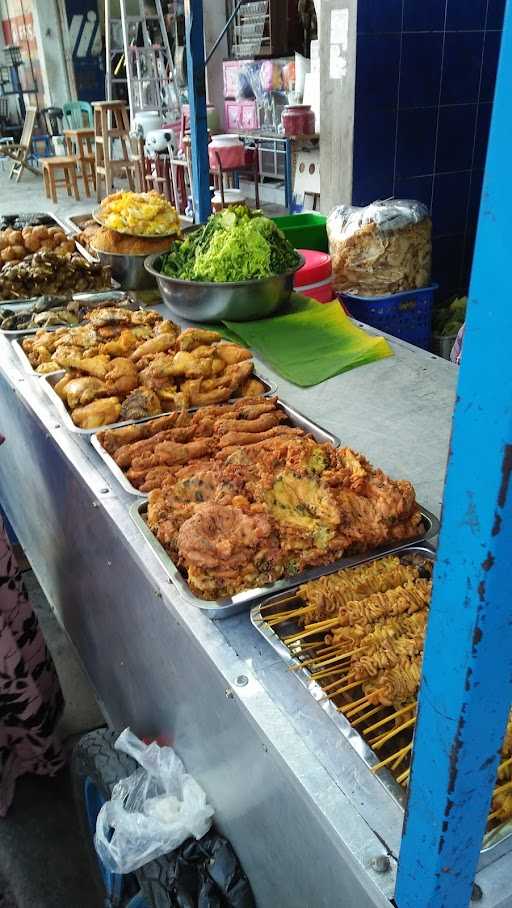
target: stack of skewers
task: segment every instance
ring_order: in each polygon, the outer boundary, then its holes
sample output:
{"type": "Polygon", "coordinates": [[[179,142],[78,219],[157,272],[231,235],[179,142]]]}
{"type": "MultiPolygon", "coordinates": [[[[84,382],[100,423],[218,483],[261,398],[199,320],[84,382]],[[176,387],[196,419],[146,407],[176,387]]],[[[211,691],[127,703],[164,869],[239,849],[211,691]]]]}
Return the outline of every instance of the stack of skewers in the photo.
{"type": "MultiPolygon", "coordinates": [[[[432,583],[432,561],[415,554],[389,556],[303,584],[295,593],[261,608],[262,617],[280,637],[297,661],[293,669],[307,669],[311,677],[322,689],[325,695],[359,732],[380,759],[371,769],[376,772],[386,767],[403,788],[408,788],[418,693],[432,583]],[[291,620],[301,627],[299,631],[287,633],[291,620]]],[[[512,713],[507,728],[492,804],[488,828],[493,829],[512,818],[512,713]]]]}

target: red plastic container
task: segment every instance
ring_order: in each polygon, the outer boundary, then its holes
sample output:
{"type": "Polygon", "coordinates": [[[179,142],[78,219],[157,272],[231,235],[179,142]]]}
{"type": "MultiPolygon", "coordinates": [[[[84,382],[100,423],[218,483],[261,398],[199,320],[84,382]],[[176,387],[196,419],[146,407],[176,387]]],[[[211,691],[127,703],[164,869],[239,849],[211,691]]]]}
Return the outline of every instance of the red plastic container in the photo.
{"type": "Polygon", "coordinates": [[[305,258],[305,265],[296,272],[294,282],[294,288],[297,292],[323,303],[331,302],[335,297],[332,286],[332,268],[331,257],[327,253],[315,250],[300,249],[296,250],[305,258]]]}
{"type": "Polygon", "coordinates": [[[310,105],[289,105],[284,108],[281,117],[281,122],[284,134],[290,136],[309,135],[315,133],[315,114],[311,109],[310,105]]]}
{"type": "Polygon", "coordinates": [[[245,163],[245,149],[243,144],[239,140],[236,144],[230,145],[220,145],[216,146],[215,143],[210,143],[208,149],[210,168],[213,170],[217,170],[219,166],[218,160],[219,158],[223,169],[243,167],[245,163]]]}

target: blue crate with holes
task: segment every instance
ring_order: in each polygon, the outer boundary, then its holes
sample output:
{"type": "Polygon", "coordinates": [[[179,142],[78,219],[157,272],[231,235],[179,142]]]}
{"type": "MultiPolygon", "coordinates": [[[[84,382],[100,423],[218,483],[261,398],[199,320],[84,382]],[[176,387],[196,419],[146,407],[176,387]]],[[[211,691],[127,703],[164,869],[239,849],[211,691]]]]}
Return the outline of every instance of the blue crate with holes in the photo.
{"type": "Polygon", "coordinates": [[[350,315],[357,320],[424,349],[430,350],[432,327],[432,313],[434,301],[434,295],[438,285],[434,284],[428,287],[377,297],[363,297],[347,293],[337,294],[350,315]]]}

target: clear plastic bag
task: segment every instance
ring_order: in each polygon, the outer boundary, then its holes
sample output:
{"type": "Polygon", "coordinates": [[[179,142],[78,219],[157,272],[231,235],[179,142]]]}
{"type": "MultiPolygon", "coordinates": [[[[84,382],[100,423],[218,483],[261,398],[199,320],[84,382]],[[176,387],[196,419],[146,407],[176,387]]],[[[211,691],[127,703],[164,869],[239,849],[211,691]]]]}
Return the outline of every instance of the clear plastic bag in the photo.
{"type": "Polygon", "coordinates": [[[113,789],[111,799],[103,805],[97,817],[95,847],[102,862],[111,871],[117,873],[130,873],[151,861],[174,850],[190,837],[200,839],[209,830],[214,810],[207,803],[205,793],[195,780],[187,774],[182,763],[171,747],[161,747],[154,743],[145,746],[129,729],[125,729],[115,743],[115,748],[132,756],[141,766],[132,775],[117,782],[113,789]]]}
{"type": "Polygon", "coordinates": [[[337,206],[326,219],[333,273],[333,283],[336,290],[363,296],[380,296],[429,286],[431,279],[431,222],[427,208],[419,201],[392,199],[373,203],[363,208],[348,206],[337,206]]]}

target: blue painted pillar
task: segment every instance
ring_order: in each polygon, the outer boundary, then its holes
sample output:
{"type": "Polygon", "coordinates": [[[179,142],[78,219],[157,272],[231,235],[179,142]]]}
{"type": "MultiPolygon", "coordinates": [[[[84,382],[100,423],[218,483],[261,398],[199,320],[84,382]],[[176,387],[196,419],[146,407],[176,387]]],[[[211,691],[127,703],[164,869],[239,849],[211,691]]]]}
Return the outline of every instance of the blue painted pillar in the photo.
{"type": "Polygon", "coordinates": [[[508,0],[470,293],[470,300],[455,411],[443,510],[443,517],[426,646],[409,799],[398,871],[396,901],[399,908],[467,908],[486,823],[508,713],[512,700],[512,387],[512,299],[510,213],[512,209],[512,181],[510,177],[510,125],[512,118],[512,4],[508,0]]]}
{"type": "Polygon", "coordinates": [[[207,124],[204,39],[203,26],[203,0],[185,0],[185,19],[187,70],[190,117],[193,192],[195,216],[196,223],[206,221],[211,212],[209,179],[207,124]]]}

